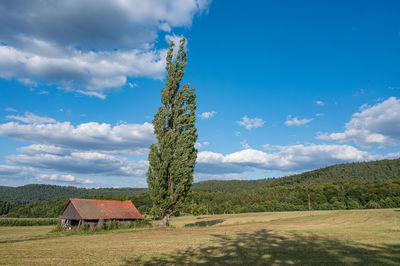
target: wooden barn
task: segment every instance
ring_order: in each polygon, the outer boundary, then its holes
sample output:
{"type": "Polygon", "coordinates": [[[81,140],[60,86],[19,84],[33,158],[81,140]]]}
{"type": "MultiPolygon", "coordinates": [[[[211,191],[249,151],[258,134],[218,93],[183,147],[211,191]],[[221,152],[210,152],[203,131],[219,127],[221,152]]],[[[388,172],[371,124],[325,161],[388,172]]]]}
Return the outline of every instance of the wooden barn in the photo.
{"type": "Polygon", "coordinates": [[[95,226],[99,223],[104,223],[110,220],[117,220],[123,223],[129,223],[139,219],[143,219],[143,216],[139,212],[131,201],[102,200],[92,199],[82,199],[72,198],[67,203],[60,217],[61,226],[66,230],[76,226],[83,225],[95,226]]]}

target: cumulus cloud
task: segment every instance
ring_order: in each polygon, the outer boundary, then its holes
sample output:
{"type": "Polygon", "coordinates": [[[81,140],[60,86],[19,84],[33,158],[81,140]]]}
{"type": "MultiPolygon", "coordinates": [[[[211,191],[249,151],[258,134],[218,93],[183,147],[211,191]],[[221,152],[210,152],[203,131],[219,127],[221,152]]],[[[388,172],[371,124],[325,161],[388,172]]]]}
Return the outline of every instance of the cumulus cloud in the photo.
{"type": "Polygon", "coordinates": [[[6,119],[11,120],[17,120],[25,123],[32,124],[51,123],[57,122],[56,121],[56,120],[52,118],[46,117],[41,117],[29,112],[25,112],[25,115],[23,116],[10,115],[6,116],[6,119]]]}
{"type": "Polygon", "coordinates": [[[320,100],[318,100],[314,102],[316,105],[320,106],[324,106],[325,103],[322,101],[320,100]]]}
{"type": "Polygon", "coordinates": [[[82,178],[76,177],[72,175],[66,174],[47,174],[41,173],[36,169],[32,167],[11,165],[0,165],[0,180],[6,181],[14,180],[14,181],[26,183],[27,182],[35,182],[44,183],[42,182],[51,183],[59,183],[73,185],[93,185],[95,184],[93,180],[89,179],[82,178]]]}
{"type": "Polygon", "coordinates": [[[210,111],[208,112],[204,112],[199,115],[201,119],[207,119],[211,118],[217,114],[217,112],[215,111],[210,111]]]}
{"type": "Polygon", "coordinates": [[[31,178],[36,172],[32,167],[27,167],[8,165],[0,165],[0,178],[11,179],[31,178]]]}
{"type": "Polygon", "coordinates": [[[60,155],[67,154],[68,152],[68,150],[57,146],[51,145],[37,144],[33,144],[28,146],[17,148],[17,152],[18,151],[25,154],[38,154],[36,153],[51,154],[60,155]]]}
{"type": "Polygon", "coordinates": [[[78,174],[85,174],[111,176],[144,176],[145,172],[147,169],[147,162],[142,160],[138,162],[134,162],[118,156],[96,152],[72,152],[65,154],[58,154],[42,153],[24,153],[16,155],[10,155],[5,157],[7,163],[21,165],[43,170],[54,171],[78,174]]]}
{"type": "MultiPolygon", "coordinates": [[[[90,179],[73,176],[75,175],[112,176],[124,177],[128,176],[144,177],[148,167],[148,162],[144,160],[130,160],[122,155],[143,155],[147,153],[149,145],[154,142],[153,127],[150,123],[138,124],[121,124],[113,125],[93,122],[81,124],[75,126],[68,122],[58,122],[52,119],[40,117],[28,113],[23,117],[11,117],[26,123],[10,122],[0,125],[0,135],[8,137],[16,140],[34,142],[31,145],[17,148],[18,154],[3,157],[8,165],[0,166],[0,178],[6,180],[10,178],[8,175],[36,181],[67,182],[71,184],[83,185],[96,184],[90,179]]],[[[207,145],[207,141],[202,144],[207,145]]]]}
{"type": "Polygon", "coordinates": [[[318,145],[316,144],[304,145],[277,146],[266,145],[267,152],[250,148],[237,152],[225,155],[207,151],[199,152],[196,167],[196,173],[204,175],[233,174],[240,174],[249,171],[262,170],[266,171],[275,170],[285,172],[298,172],[318,168],[337,163],[364,161],[395,157],[397,154],[388,155],[384,156],[380,155],[372,155],[365,151],[360,150],[352,146],[346,145],[318,145]]]}
{"type": "Polygon", "coordinates": [[[123,153],[142,154],[146,153],[150,144],[154,142],[153,127],[151,123],[137,124],[122,124],[113,126],[105,123],[100,124],[95,122],[86,123],[75,126],[70,124],[70,122],[62,122],[38,124],[21,124],[17,122],[9,122],[4,124],[0,124],[0,135],[8,137],[16,140],[29,141],[40,144],[53,145],[65,148],[74,149],[84,151],[106,151],[118,153],[123,153]]]}
{"type": "Polygon", "coordinates": [[[46,180],[52,181],[71,182],[81,184],[91,184],[95,183],[93,181],[89,179],[83,179],[74,177],[76,176],[70,175],[52,174],[39,174],[37,177],[37,179],[41,181],[46,180]]]}
{"type": "Polygon", "coordinates": [[[170,32],[174,27],[190,27],[195,15],[202,13],[208,9],[211,1],[197,0],[179,0],[175,1],[157,0],[142,1],[138,0],[94,1],[63,1],[59,0],[49,1],[16,1],[4,1],[0,3],[0,74],[1,78],[15,78],[30,86],[34,86],[43,79],[46,83],[55,84],[62,88],[97,97],[104,98],[108,90],[112,88],[118,88],[125,84],[127,76],[141,76],[155,78],[160,78],[164,70],[165,49],[157,50],[154,45],[160,31],[170,32]]]}
{"type": "Polygon", "coordinates": [[[249,117],[245,115],[242,119],[241,121],[237,121],[238,124],[245,127],[248,130],[250,130],[254,128],[258,128],[263,126],[265,122],[260,118],[249,118],[249,117]]]}
{"type": "MultiPolygon", "coordinates": [[[[145,77],[149,77],[158,79],[162,78],[164,70],[166,50],[157,51],[153,50],[145,51],[136,49],[127,51],[80,51],[70,48],[50,56],[47,52],[39,53],[32,52],[4,45],[0,45],[0,78],[22,78],[26,80],[32,80],[36,79],[45,80],[50,84],[56,84],[61,88],[68,91],[75,91],[79,93],[104,99],[108,90],[121,87],[127,82],[127,76],[145,77]]],[[[43,46],[52,48],[53,44],[43,44],[43,46]]]]}
{"type": "Polygon", "coordinates": [[[289,115],[288,114],[287,119],[285,122],[285,125],[290,126],[299,126],[304,125],[309,123],[314,119],[312,118],[308,119],[304,118],[305,119],[300,119],[297,117],[293,117],[289,115]]]}
{"type": "Polygon", "coordinates": [[[361,106],[360,111],[353,114],[351,119],[345,126],[345,131],[336,133],[321,133],[317,135],[317,139],[338,141],[339,142],[346,142],[351,141],[363,147],[368,147],[372,145],[389,146],[396,146],[400,144],[400,100],[394,97],[391,97],[384,101],[371,106],[365,105],[361,106]]]}

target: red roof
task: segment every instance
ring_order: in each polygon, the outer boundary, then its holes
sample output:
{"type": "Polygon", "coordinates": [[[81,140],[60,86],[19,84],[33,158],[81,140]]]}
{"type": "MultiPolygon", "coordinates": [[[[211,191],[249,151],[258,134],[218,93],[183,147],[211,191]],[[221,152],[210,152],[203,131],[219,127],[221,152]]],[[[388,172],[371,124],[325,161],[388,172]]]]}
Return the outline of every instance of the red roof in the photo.
{"type": "Polygon", "coordinates": [[[81,217],[81,219],[87,220],[110,219],[143,219],[143,216],[139,212],[131,201],[102,200],[92,199],[81,199],[73,198],[69,200],[73,205],[81,217]]]}

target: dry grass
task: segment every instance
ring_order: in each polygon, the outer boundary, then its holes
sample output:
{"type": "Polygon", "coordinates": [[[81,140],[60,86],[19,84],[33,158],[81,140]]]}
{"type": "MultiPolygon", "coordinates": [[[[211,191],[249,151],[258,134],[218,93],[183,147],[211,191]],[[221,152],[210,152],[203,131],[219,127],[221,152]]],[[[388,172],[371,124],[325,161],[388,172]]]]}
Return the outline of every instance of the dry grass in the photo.
{"type": "Polygon", "coordinates": [[[356,210],[354,211],[314,211],[310,217],[310,212],[255,213],[232,215],[221,215],[194,217],[190,216],[175,218],[171,221],[173,228],[168,229],[152,228],[154,229],[125,230],[96,234],[76,235],[60,234],[47,234],[53,228],[48,226],[32,227],[0,227],[0,264],[14,265],[19,264],[103,264],[107,265],[136,264],[178,264],[215,264],[219,265],[232,264],[264,265],[269,264],[353,264],[399,265],[400,261],[400,210],[356,210]],[[189,224],[193,226],[184,227],[189,224]]]}

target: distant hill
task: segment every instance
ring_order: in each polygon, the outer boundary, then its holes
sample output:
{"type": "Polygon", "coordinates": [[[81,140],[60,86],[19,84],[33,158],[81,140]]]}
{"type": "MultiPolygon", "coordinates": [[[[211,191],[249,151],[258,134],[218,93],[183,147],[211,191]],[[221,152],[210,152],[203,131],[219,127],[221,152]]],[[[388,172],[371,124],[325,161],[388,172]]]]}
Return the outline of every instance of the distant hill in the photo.
{"type": "MultiPolygon", "coordinates": [[[[195,183],[193,187],[193,191],[220,191],[225,192],[246,189],[252,189],[275,186],[293,186],[320,183],[355,181],[367,181],[400,179],[400,158],[393,160],[383,160],[366,162],[339,164],[295,175],[285,177],[254,180],[229,180],[225,181],[213,180],[195,183]]],[[[59,200],[74,197],[78,197],[104,195],[126,195],[146,193],[147,188],[107,188],[91,189],[51,185],[46,185],[33,184],[17,187],[12,187],[0,186],[0,200],[11,201],[22,203],[37,201],[59,200]]]]}
{"type": "Polygon", "coordinates": [[[304,185],[316,183],[320,183],[354,181],[367,181],[400,179],[400,159],[396,159],[392,160],[382,160],[366,162],[348,163],[335,165],[303,173],[285,177],[254,180],[226,180],[228,181],[215,180],[205,181],[194,184],[194,190],[227,191],[231,191],[245,189],[253,189],[262,187],[275,186],[298,185],[304,185]]]}
{"type": "Polygon", "coordinates": [[[35,201],[40,201],[59,200],[68,198],[88,196],[105,195],[120,195],[139,194],[147,192],[147,188],[94,188],[90,189],[84,188],[80,188],[69,186],[46,185],[40,184],[31,184],[27,185],[18,187],[12,187],[0,186],[0,200],[11,201],[21,203],[25,203],[35,201]]]}

